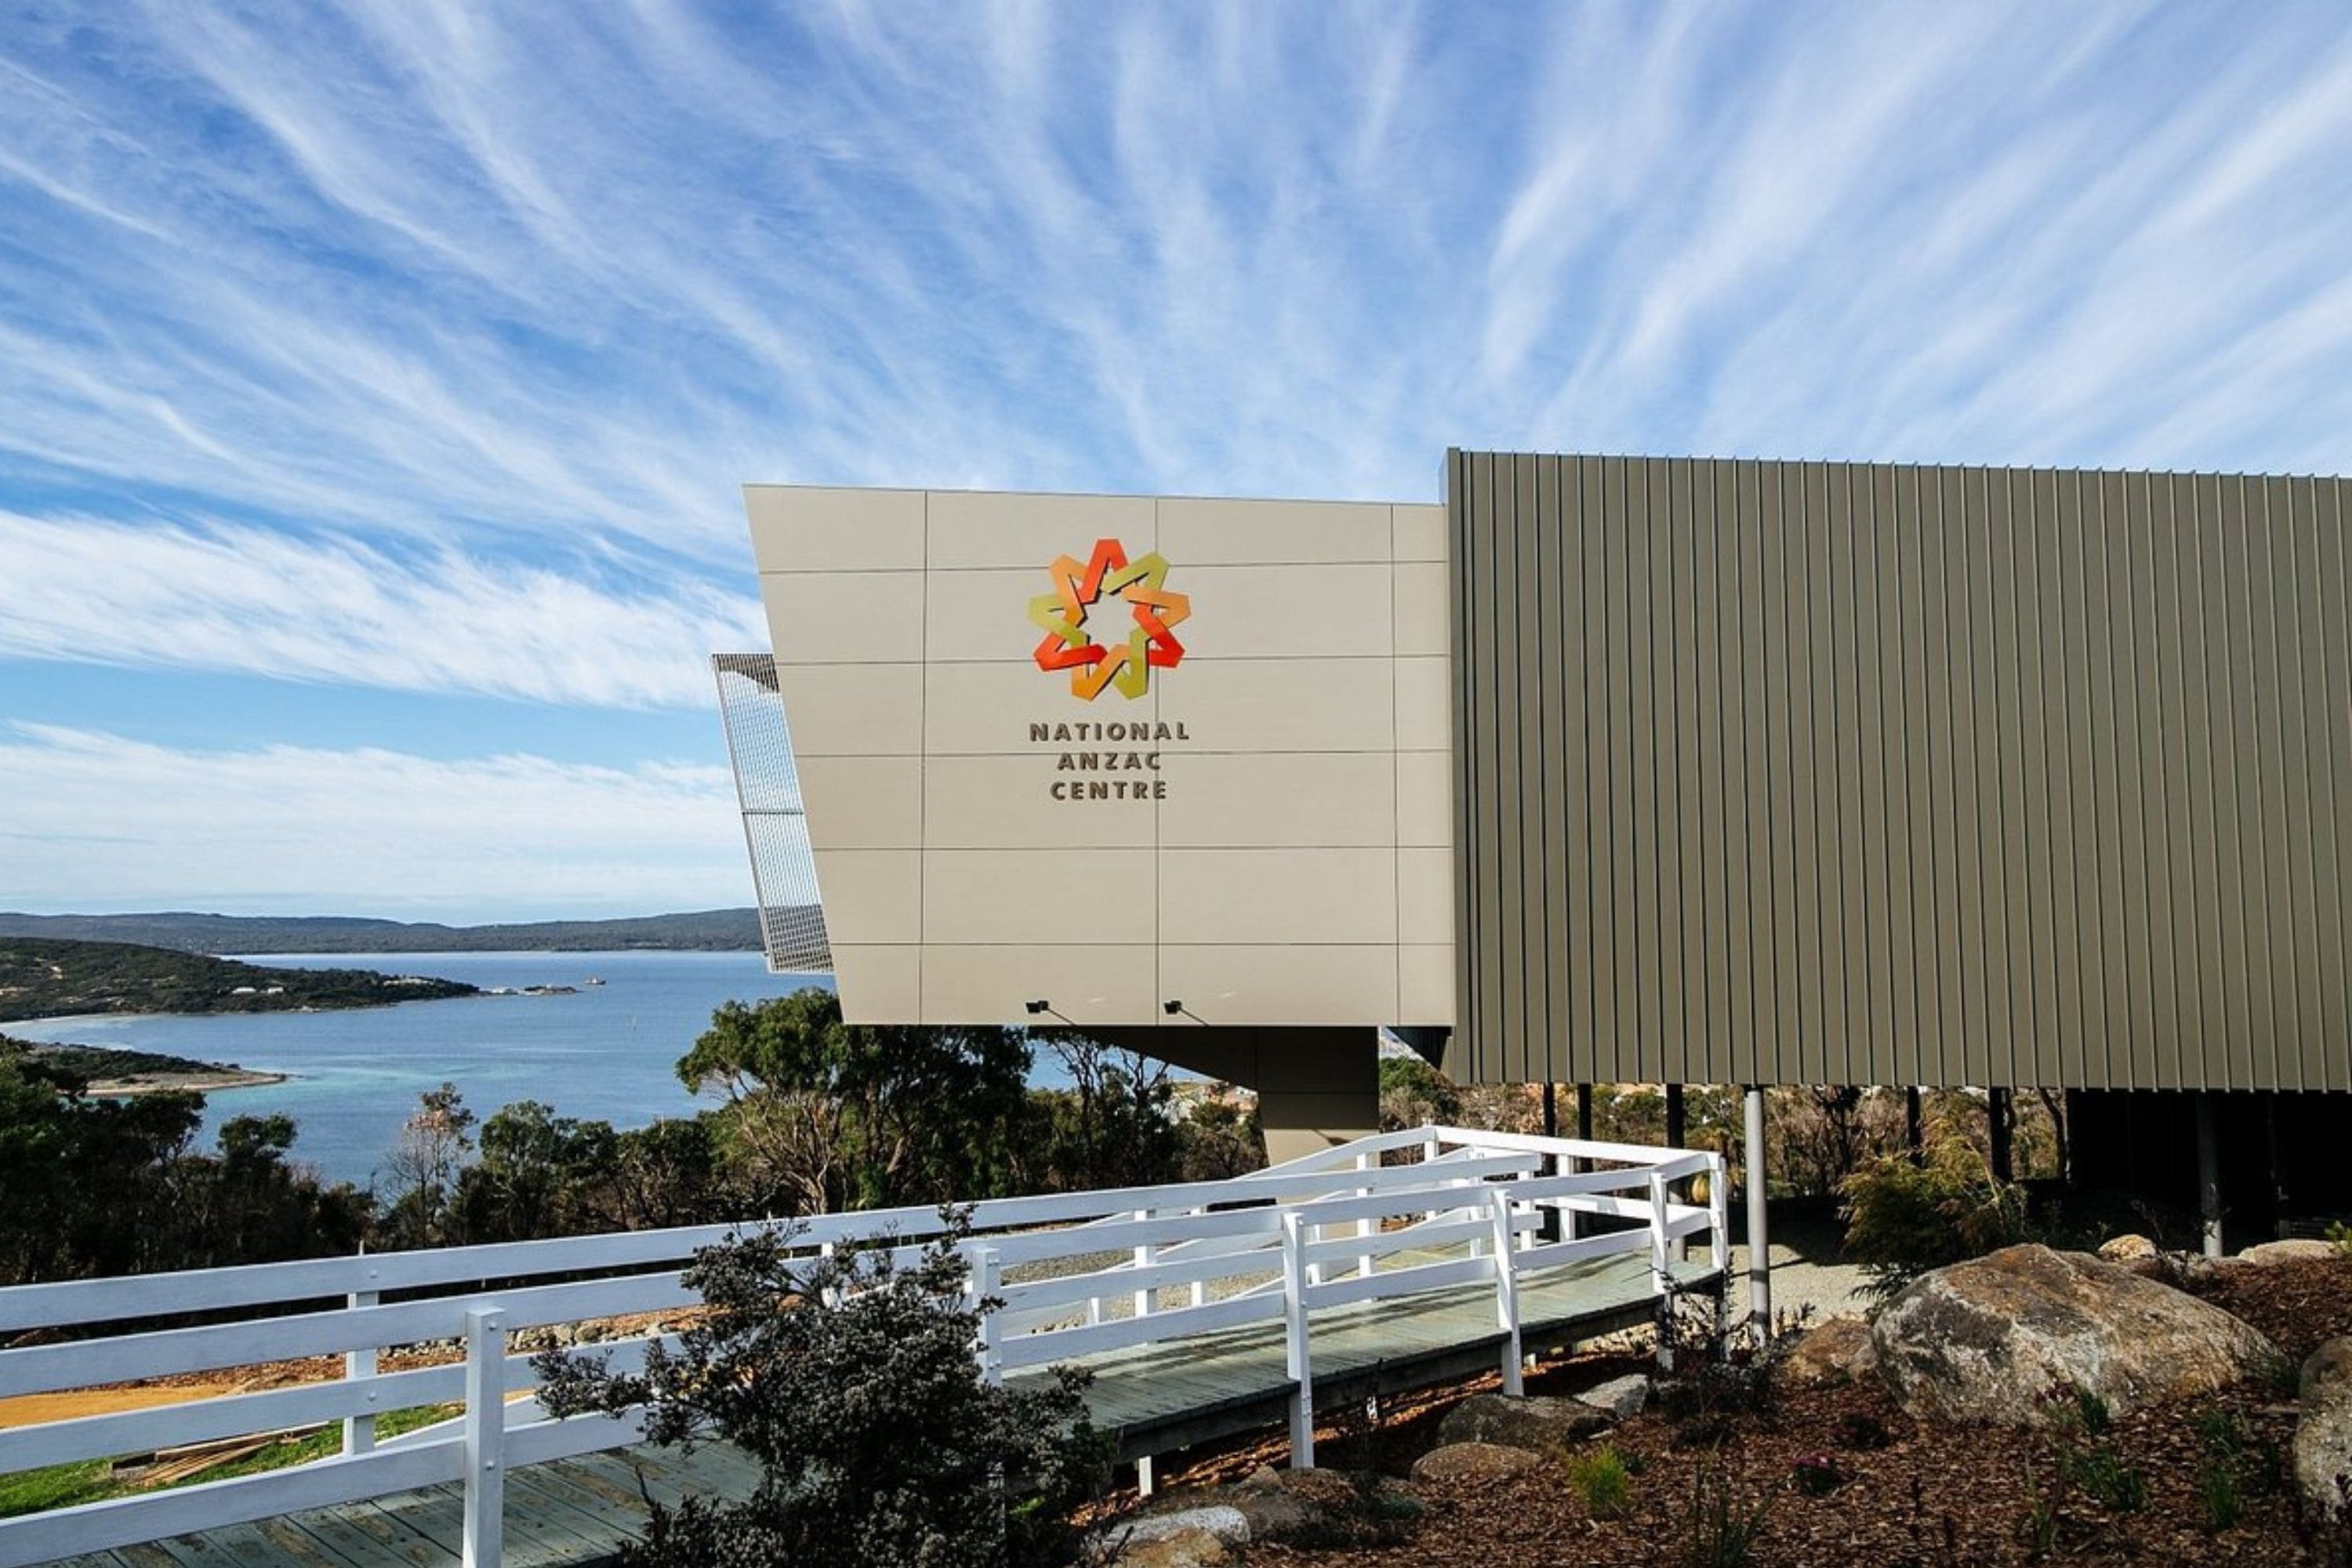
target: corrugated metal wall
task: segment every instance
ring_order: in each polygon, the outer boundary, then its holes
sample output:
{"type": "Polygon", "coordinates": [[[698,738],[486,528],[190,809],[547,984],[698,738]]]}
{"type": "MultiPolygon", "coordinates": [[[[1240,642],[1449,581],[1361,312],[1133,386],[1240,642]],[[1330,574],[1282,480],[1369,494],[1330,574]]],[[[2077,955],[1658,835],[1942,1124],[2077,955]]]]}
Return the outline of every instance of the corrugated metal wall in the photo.
{"type": "Polygon", "coordinates": [[[2352,866],[2352,668],[2347,668],[2344,480],[1801,463],[1453,454],[1448,461],[1456,693],[1457,915],[1463,998],[1447,1068],[1467,1080],[1923,1083],[2124,1087],[2352,1089],[2345,874],[2352,866]]]}

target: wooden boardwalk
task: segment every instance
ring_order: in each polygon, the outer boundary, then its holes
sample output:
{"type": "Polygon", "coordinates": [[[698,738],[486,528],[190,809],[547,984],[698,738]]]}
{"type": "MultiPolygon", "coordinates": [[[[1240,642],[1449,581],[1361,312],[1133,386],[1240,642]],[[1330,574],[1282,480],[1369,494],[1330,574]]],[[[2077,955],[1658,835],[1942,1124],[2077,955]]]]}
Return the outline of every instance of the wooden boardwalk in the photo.
{"type": "MultiPolygon", "coordinates": [[[[1162,1453],[1281,1423],[1296,1386],[1286,1373],[1283,1326],[1276,1322],[1073,1359],[1097,1374],[1087,1400],[1095,1423],[1113,1437],[1123,1458],[1162,1453]]],[[[757,1483],[756,1466],[740,1451],[716,1444],[688,1456],[646,1447],[516,1468],[506,1479],[505,1561],[512,1568],[583,1568],[609,1562],[646,1527],[645,1494],[669,1504],[691,1493],[742,1500],[757,1483]]],[[[451,1484],[60,1560],[70,1568],[447,1568],[458,1563],[462,1489],[451,1484]]],[[[1310,1336],[1317,1406],[1323,1409],[1494,1371],[1502,1341],[1492,1285],[1472,1285],[1317,1311],[1310,1336]]],[[[1518,1285],[1522,1345],[1530,1353],[1651,1321],[1657,1308],[1646,1259],[1622,1255],[1525,1275],[1518,1285]]],[[[1699,1291],[1718,1282],[1710,1266],[1695,1262],[1675,1266],[1678,1285],[1699,1291]]],[[[1024,1371],[1007,1378],[1014,1386],[1046,1374],[1024,1371]]]]}

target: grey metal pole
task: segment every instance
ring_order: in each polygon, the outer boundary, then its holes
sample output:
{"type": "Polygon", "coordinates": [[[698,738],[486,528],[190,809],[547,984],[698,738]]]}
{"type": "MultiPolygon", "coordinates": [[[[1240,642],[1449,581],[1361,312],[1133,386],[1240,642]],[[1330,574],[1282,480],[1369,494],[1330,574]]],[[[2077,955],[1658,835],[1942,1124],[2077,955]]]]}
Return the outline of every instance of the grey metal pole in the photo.
{"type": "Polygon", "coordinates": [[[2202,1251],[2206,1258],[2221,1258],[2224,1248],[2217,1125],[2211,1093],[2199,1090],[2194,1097],[2202,1251]]]}
{"type": "Polygon", "coordinates": [[[1766,1199],[1765,1107],[1763,1088],[1752,1085],[1746,1091],[1744,1134],[1748,1222],[1749,1321],[1759,1344],[1769,1341],[1771,1321],[1769,1236],[1766,1199]]]}

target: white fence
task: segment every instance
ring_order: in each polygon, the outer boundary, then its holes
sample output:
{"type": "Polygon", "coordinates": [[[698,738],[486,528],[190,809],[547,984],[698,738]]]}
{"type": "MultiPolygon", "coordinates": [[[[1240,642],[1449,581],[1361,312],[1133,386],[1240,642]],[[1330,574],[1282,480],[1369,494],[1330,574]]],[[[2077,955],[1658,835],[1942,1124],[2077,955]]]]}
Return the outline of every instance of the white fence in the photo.
{"type": "MultiPolygon", "coordinates": [[[[0,1289],[0,1336],[254,1309],[275,1315],[0,1351],[0,1399],[327,1354],[344,1358],[341,1379],[0,1430],[0,1473],[341,1422],[341,1452],[307,1465],[0,1521],[0,1568],[8,1568],[456,1480],[465,1484],[464,1562],[470,1568],[498,1564],[506,1469],[637,1441],[635,1420],[549,1418],[537,1405],[532,1360],[508,1348],[520,1331],[628,1314],[679,1312],[698,1304],[680,1279],[694,1252],[753,1226],[717,1226],[0,1289]],[[394,1410],[458,1404],[462,1417],[379,1443],[373,1421],[394,1410]],[[382,1349],[450,1339],[462,1345],[462,1360],[394,1372],[378,1367],[382,1349]]],[[[1324,1310],[1482,1283],[1493,1285],[1506,1389],[1519,1390],[1519,1290],[1549,1271],[1625,1253],[1646,1256],[1655,1294],[1670,1289],[1669,1258],[1702,1235],[1718,1274],[1727,1266],[1723,1160],[1709,1153],[1432,1127],[1364,1139],[1235,1180],[980,1202],[962,1242],[974,1297],[1002,1303],[984,1316],[976,1354],[986,1377],[1265,1321],[1285,1326],[1296,1463],[1313,1463],[1312,1314],[1324,1310]],[[1675,1185],[1704,1173],[1710,1182],[1705,1206],[1674,1201],[1675,1185]],[[1586,1215],[1634,1224],[1595,1233],[1586,1215]]],[[[793,1247],[810,1253],[891,1233],[910,1250],[942,1229],[939,1212],[907,1208],[793,1221],[793,1247]]],[[[566,1352],[607,1354],[617,1371],[641,1366],[647,1340],[635,1339],[566,1352]]]]}

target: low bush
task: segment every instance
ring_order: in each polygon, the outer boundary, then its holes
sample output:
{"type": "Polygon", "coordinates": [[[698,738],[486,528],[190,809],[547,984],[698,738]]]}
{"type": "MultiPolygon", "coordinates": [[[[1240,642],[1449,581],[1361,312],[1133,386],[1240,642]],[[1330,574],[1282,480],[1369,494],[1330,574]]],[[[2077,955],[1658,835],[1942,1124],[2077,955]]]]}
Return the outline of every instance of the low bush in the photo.
{"type": "Polygon", "coordinates": [[[733,1506],[691,1498],[674,1509],[656,1504],[647,1540],[624,1559],[651,1568],[704,1568],[771,1562],[848,1568],[982,1568],[1055,1558],[1071,1545],[1066,1513],[1107,1477],[1107,1449],[1085,1420],[1084,1374],[1060,1369],[1050,1384],[1020,1392],[984,1382],[972,1355],[980,1307],[964,1297],[968,1275],[952,1232],[901,1267],[882,1244],[815,1258],[792,1256],[789,1233],[769,1229],[699,1251],[685,1280],[702,1294],[709,1310],[683,1333],[677,1352],[649,1345],[641,1374],[614,1373],[606,1362],[550,1352],[536,1359],[545,1407],[562,1416],[646,1408],[646,1437],[663,1446],[730,1441],[759,1462],[763,1477],[750,1500],[733,1506]]]}
{"type": "Polygon", "coordinates": [[[1882,1300],[1892,1296],[1926,1271],[2038,1237],[2023,1186],[1997,1181],[1975,1148],[1955,1134],[1933,1140],[1920,1164],[1897,1156],[1873,1160],[1842,1183],[1846,1255],[1865,1268],[1867,1291],[1882,1300]]]}
{"type": "Polygon", "coordinates": [[[1606,1443],[1569,1455],[1566,1465],[1569,1482],[1590,1517],[1599,1521],[1621,1519],[1630,1510],[1632,1491],[1629,1468],[1614,1447],[1606,1443]]]}

